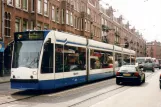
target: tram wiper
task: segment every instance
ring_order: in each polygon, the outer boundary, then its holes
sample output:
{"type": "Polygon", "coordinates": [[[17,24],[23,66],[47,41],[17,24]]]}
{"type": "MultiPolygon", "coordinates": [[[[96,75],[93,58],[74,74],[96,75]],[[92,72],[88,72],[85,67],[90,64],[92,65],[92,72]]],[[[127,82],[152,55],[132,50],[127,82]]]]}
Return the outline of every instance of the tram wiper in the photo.
{"type": "Polygon", "coordinates": [[[27,67],[30,68],[32,68],[32,64],[33,65],[38,62],[38,58],[34,58],[31,62],[27,67]]]}

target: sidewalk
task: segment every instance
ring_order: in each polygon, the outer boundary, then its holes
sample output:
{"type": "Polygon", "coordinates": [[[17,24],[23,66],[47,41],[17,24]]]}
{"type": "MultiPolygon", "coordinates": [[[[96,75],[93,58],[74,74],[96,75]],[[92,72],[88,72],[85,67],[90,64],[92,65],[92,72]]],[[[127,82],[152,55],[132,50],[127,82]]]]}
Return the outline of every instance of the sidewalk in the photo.
{"type": "Polygon", "coordinates": [[[10,80],[10,76],[3,76],[5,77],[0,77],[0,83],[3,83],[11,81],[10,80]]]}

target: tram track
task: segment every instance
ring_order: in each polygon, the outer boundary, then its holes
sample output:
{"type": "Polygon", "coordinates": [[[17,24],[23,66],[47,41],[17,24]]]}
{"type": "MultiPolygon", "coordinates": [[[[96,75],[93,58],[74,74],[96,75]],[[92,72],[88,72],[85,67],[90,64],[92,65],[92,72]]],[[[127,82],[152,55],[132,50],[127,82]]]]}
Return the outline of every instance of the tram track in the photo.
{"type": "MultiPolygon", "coordinates": [[[[90,100],[94,98],[98,97],[105,94],[118,90],[123,88],[127,86],[121,86],[119,87],[118,87],[114,89],[106,91],[97,95],[92,96],[88,98],[78,102],[68,106],[69,107],[73,107],[80,104],[90,100]]],[[[22,98],[16,99],[15,99],[8,101],[0,103],[0,105],[2,105],[16,102],[17,101],[21,101],[30,99],[36,97],[43,95],[44,94],[36,94],[38,95],[34,95],[22,98]]],[[[68,93],[66,91],[64,92],[56,93],[57,96],[59,94],[61,96],[57,97],[58,99],[64,97],[64,96],[60,94],[64,93],[68,93]]],[[[90,85],[87,84],[88,85],[86,85],[82,87],[77,87],[79,88],[84,88],[84,87],[90,90],[89,86],[90,88],[90,86],[92,87],[90,83],[90,85]]],[[[70,93],[73,94],[77,94],[82,92],[78,91],[77,90],[77,89],[78,88],[74,89],[76,92],[77,93],[70,93]]],[[[105,82],[109,81],[108,80],[106,81],[99,82],[95,84],[92,84],[92,85],[96,85],[95,86],[100,83],[105,82]]],[[[148,77],[154,76],[151,74],[155,74],[153,73],[149,74],[147,77],[146,75],[146,79],[148,77]]],[[[73,89],[71,90],[67,90],[69,91],[72,91],[73,89]]]]}

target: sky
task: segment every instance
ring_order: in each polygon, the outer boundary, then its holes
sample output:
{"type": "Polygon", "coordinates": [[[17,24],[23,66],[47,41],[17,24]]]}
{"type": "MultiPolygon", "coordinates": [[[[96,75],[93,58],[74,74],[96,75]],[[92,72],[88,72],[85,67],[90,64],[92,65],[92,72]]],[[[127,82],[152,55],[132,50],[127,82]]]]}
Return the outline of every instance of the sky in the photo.
{"type": "Polygon", "coordinates": [[[156,40],[160,42],[161,42],[161,0],[102,0],[102,4],[106,4],[106,5],[103,6],[107,6],[107,3],[115,9],[117,11],[113,14],[117,17],[120,15],[123,15],[124,21],[125,22],[129,21],[131,29],[134,25],[136,29],[137,30],[141,33],[142,33],[144,39],[148,42],[156,40]]]}

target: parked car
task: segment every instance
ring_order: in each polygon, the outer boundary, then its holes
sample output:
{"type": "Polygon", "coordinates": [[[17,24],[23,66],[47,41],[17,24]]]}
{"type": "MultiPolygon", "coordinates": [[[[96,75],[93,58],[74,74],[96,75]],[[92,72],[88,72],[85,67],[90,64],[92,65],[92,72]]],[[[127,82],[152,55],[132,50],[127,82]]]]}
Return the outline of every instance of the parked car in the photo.
{"type": "Polygon", "coordinates": [[[158,59],[159,65],[159,69],[161,69],[161,59],[158,59]]]}
{"type": "Polygon", "coordinates": [[[144,62],[143,70],[146,71],[147,70],[151,70],[153,73],[155,70],[155,64],[152,59],[146,59],[145,64],[144,62]]]}
{"type": "Polygon", "coordinates": [[[152,58],[153,63],[154,61],[154,66],[155,68],[159,68],[159,63],[158,59],[154,58],[152,58]]]}
{"type": "Polygon", "coordinates": [[[126,82],[132,82],[136,83],[140,85],[140,84],[145,82],[145,73],[138,67],[140,66],[130,65],[123,65],[120,69],[116,74],[116,84],[118,84],[126,82]]]}

